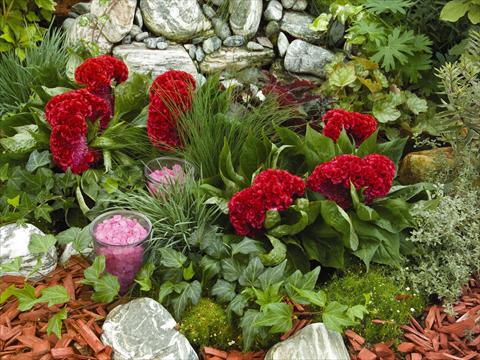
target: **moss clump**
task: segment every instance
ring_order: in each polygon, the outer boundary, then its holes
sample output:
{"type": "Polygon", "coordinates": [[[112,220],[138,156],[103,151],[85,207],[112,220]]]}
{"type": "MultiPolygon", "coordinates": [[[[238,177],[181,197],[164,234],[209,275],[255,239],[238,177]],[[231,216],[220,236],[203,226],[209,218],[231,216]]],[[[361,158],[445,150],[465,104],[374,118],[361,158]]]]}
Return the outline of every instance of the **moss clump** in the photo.
{"type": "Polygon", "coordinates": [[[224,309],[218,304],[207,298],[202,298],[198,303],[187,311],[180,325],[180,330],[187,338],[191,344],[199,348],[206,346],[210,346],[218,348],[225,349],[229,347],[229,343],[234,339],[234,333],[230,322],[224,309]]]}
{"type": "Polygon", "coordinates": [[[350,306],[361,304],[365,304],[369,312],[364,318],[364,320],[353,329],[371,343],[385,342],[389,340],[398,341],[401,337],[402,331],[399,326],[409,322],[409,316],[420,316],[425,305],[425,299],[414,292],[408,287],[401,286],[391,277],[384,275],[380,269],[371,269],[368,273],[357,270],[347,272],[343,277],[335,276],[331,282],[324,289],[327,293],[329,301],[337,301],[350,306]],[[385,324],[375,324],[371,322],[376,319],[383,320],[385,324]]]}

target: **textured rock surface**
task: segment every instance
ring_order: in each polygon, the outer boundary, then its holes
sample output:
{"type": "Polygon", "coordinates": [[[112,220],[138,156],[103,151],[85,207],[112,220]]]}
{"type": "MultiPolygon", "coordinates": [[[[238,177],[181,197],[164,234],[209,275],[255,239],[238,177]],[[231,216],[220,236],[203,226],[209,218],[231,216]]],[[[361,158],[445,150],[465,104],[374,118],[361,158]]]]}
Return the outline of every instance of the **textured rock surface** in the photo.
{"type": "Polygon", "coordinates": [[[221,47],[222,42],[220,38],[216,36],[209,38],[204,41],[202,46],[205,53],[208,54],[212,53],[217,50],[221,47]]]}
{"type": "Polygon", "coordinates": [[[245,42],[245,38],[243,36],[239,35],[234,35],[225,39],[223,42],[224,45],[230,47],[239,47],[243,46],[245,42]]]}
{"type": "Polygon", "coordinates": [[[450,146],[445,148],[439,148],[409,153],[402,161],[398,175],[400,183],[405,184],[412,184],[430,180],[435,173],[441,171],[445,171],[454,166],[454,155],[453,150],[450,146]]]}
{"type": "Polygon", "coordinates": [[[186,338],[175,329],[176,323],[174,319],[166,309],[157,302],[148,298],[140,298],[123,305],[118,306],[109,313],[103,325],[102,342],[113,347],[113,360],[172,360],[176,359],[187,360],[196,360],[198,357],[186,338]]]}
{"type": "Polygon", "coordinates": [[[230,36],[231,36],[231,32],[230,28],[226,22],[223,19],[219,18],[214,18],[212,19],[212,23],[216,35],[223,40],[230,36]]]}
{"type": "Polygon", "coordinates": [[[104,35],[110,42],[115,43],[120,42],[130,31],[132,27],[136,9],[137,1],[135,0],[117,0],[111,3],[104,4],[101,0],[92,0],[91,7],[91,13],[99,18],[107,13],[106,22],[101,25],[101,30],[104,35]]]}
{"type": "Polygon", "coordinates": [[[280,26],[281,30],[299,39],[302,39],[309,42],[316,43],[320,41],[322,37],[321,33],[314,30],[310,29],[310,25],[314,22],[314,17],[310,15],[302,13],[290,11],[284,13],[280,26]]]}
{"type": "Polygon", "coordinates": [[[296,10],[304,10],[307,8],[308,4],[307,0],[282,0],[282,3],[285,8],[296,10]]]}
{"type": "Polygon", "coordinates": [[[110,52],[112,48],[113,44],[101,33],[97,24],[97,17],[91,14],[88,14],[77,17],[74,22],[69,29],[67,35],[67,43],[74,46],[80,43],[93,44],[97,46],[101,54],[105,54],[110,52]]]}
{"type": "Polygon", "coordinates": [[[250,67],[260,67],[268,64],[272,62],[274,57],[274,53],[273,50],[267,49],[260,51],[250,51],[244,48],[221,48],[220,50],[212,54],[208,55],[200,65],[201,71],[206,74],[210,74],[225,70],[235,72],[250,67]]]}
{"type": "Polygon", "coordinates": [[[313,45],[307,42],[300,40],[294,40],[288,47],[284,61],[285,70],[295,73],[301,73],[310,74],[321,77],[325,76],[324,69],[325,65],[332,61],[334,56],[331,52],[321,47],[313,45]]]}
{"type": "Polygon", "coordinates": [[[192,60],[183,46],[177,45],[172,45],[164,50],[159,50],[147,49],[144,44],[134,43],[136,44],[125,45],[121,45],[114,48],[113,55],[125,61],[131,73],[135,72],[146,73],[152,71],[153,76],[157,76],[171,69],[182,70],[187,72],[195,76],[197,75],[197,70],[192,60]]]}
{"type": "Polygon", "coordinates": [[[263,7],[262,0],[229,0],[230,25],[234,34],[243,36],[249,38],[253,37],[257,31],[261,20],[263,7]]]}
{"type": "Polygon", "coordinates": [[[345,360],[349,360],[350,358],[340,333],[336,332],[328,331],[322,323],[316,323],[307,326],[288,339],[273,346],[266,354],[265,360],[305,359],[345,360]]]}
{"type": "Polygon", "coordinates": [[[80,2],[71,6],[71,10],[75,12],[80,15],[83,15],[89,13],[91,10],[91,3],[85,2],[80,2]]]}
{"type": "Polygon", "coordinates": [[[282,32],[281,31],[278,37],[277,44],[279,54],[282,58],[285,55],[287,50],[289,46],[289,41],[285,34],[282,32]]]}
{"type": "Polygon", "coordinates": [[[275,0],[271,0],[268,4],[264,12],[264,16],[266,20],[274,20],[276,21],[281,20],[283,13],[283,7],[281,3],[279,1],[275,0]]]}
{"type": "Polygon", "coordinates": [[[203,13],[200,6],[196,0],[140,0],[140,7],[143,17],[145,26],[155,34],[164,36],[168,39],[175,41],[184,42],[200,35],[204,34],[211,29],[211,24],[203,13]]]}
{"type": "MultiPolygon", "coordinates": [[[[15,224],[10,224],[0,227],[0,264],[8,263],[18,257],[22,258],[22,263],[19,273],[8,273],[14,275],[27,276],[37,266],[37,255],[30,254],[28,247],[32,233],[33,234],[45,235],[42,231],[36,227],[30,224],[23,226],[15,224]]],[[[55,247],[52,247],[47,254],[41,255],[41,265],[37,272],[30,277],[33,280],[40,280],[56,268],[57,262],[57,255],[55,247]]]]}

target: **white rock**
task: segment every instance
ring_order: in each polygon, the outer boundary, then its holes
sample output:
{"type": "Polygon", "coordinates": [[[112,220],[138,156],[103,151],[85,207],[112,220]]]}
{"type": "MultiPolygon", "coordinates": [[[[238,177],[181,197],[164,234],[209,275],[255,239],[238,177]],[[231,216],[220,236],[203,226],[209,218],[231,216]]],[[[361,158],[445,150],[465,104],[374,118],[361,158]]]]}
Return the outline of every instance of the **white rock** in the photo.
{"type": "Polygon", "coordinates": [[[278,37],[277,44],[279,54],[282,58],[286,53],[289,46],[289,41],[285,34],[282,32],[280,32],[278,37]]]}
{"type": "Polygon", "coordinates": [[[66,41],[69,46],[77,46],[82,43],[88,46],[92,46],[98,47],[100,54],[105,54],[110,53],[113,45],[99,30],[100,25],[96,16],[92,14],[86,14],[80,16],[74,20],[74,22],[69,29],[66,36],[66,41]]]}
{"type": "Polygon", "coordinates": [[[219,50],[206,56],[204,60],[199,66],[203,74],[211,74],[223,71],[225,70],[233,72],[242,70],[249,67],[261,67],[270,64],[274,58],[274,52],[270,49],[265,49],[262,51],[251,51],[245,48],[227,48],[223,47],[219,50]]]}
{"type": "Polygon", "coordinates": [[[258,30],[261,19],[263,6],[262,0],[229,0],[230,25],[234,34],[243,36],[246,38],[250,38],[254,36],[258,30]]]}
{"type": "Polygon", "coordinates": [[[282,20],[280,24],[280,29],[285,32],[295,37],[312,43],[316,43],[320,42],[322,38],[322,34],[314,30],[310,29],[310,25],[312,24],[315,19],[313,16],[306,14],[292,11],[288,11],[284,13],[282,20]]]}
{"type": "Polygon", "coordinates": [[[283,13],[283,7],[281,3],[279,1],[275,0],[271,0],[268,4],[266,10],[264,11],[264,15],[265,19],[269,21],[272,20],[277,21],[281,20],[283,13]]]}
{"type": "Polygon", "coordinates": [[[334,54],[322,47],[316,46],[302,40],[297,39],[290,44],[287,50],[284,62],[285,70],[295,73],[301,73],[310,74],[321,77],[325,76],[324,67],[333,60],[334,54]]]}
{"type": "Polygon", "coordinates": [[[303,11],[304,10],[307,8],[308,4],[307,0],[282,0],[282,3],[285,8],[290,9],[303,11]]]}
{"type": "Polygon", "coordinates": [[[163,50],[147,49],[145,45],[141,43],[135,43],[133,44],[116,46],[113,50],[113,55],[125,61],[131,73],[137,72],[146,74],[151,71],[153,76],[157,76],[171,69],[180,70],[184,71],[196,76],[198,72],[191,58],[183,46],[179,45],[170,45],[167,49],[163,50]]]}
{"type": "Polygon", "coordinates": [[[107,15],[105,24],[101,24],[101,30],[104,35],[110,42],[115,43],[120,42],[130,31],[133,24],[137,2],[136,0],[116,0],[103,5],[102,0],[92,0],[91,7],[91,13],[99,18],[102,16],[107,15]]]}
{"type": "Polygon", "coordinates": [[[145,26],[151,31],[157,35],[161,35],[172,41],[185,42],[195,37],[202,36],[211,29],[211,24],[203,13],[201,8],[196,0],[140,0],[140,8],[142,13],[145,26]]]}
{"type": "Polygon", "coordinates": [[[284,360],[288,359],[305,360],[310,359],[347,360],[351,359],[349,355],[340,333],[327,330],[323,323],[315,323],[305,327],[290,338],[273,346],[266,354],[265,360],[284,360]]]}

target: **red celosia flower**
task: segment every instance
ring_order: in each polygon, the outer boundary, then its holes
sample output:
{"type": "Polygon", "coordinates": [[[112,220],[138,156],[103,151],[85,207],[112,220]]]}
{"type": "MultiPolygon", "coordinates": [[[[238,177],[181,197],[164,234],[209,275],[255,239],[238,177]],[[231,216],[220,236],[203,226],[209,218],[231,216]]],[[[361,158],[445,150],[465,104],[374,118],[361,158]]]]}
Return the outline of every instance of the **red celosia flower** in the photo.
{"type": "Polygon", "coordinates": [[[233,196],[228,204],[230,220],[237,234],[244,236],[254,236],[263,229],[263,224],[268,210],[284,211],[293,203],[295,196],[300,196],[304,195],[305,185],[300,177],[295,176],[284,170],[269,169],[260,173],[255,179],[251,187],[243,190],[233,196]]]}
{"type": "Polygon", "coordinates": [[[127,80],[128,76],[128,69],[123,61],[108,55],[103,55],[98,57],[85,60],[80,66],[78,66],[75,72],[75,80],[80,84],[88,86],[91,89],[107,86],[111,86],[112,80],[115,80],[119,84],[127,80]]]}
{"type": "Polygon", "coordinates": [[[341,133],[344,128],[347,134],[355,143],[358,146],[377,130],[377,122],[371,115],[354,112],[349,112],[342,109],[335,109],[333,110],[329,110],[323,117],[323,121],[325,122],[325,126],[323,132],[325,136],[329,137],[335,141],[337,141],[341,133]]]}
{"type": "Polygon", "coordinates": [[[264,195],[265,206],[269,211],[274,209],[280,211],[286,210],[291,204],[292,206],[294,196],[303,196],[305,189],[305,185],[302,179],[289,173],[288,171],[282,170],[269,169],[260,173],[255,179],[252,186],[261,189],[264,195]]]}
{"type": "Polygon", "coordinates": [[[307,187],[313,191],[320,193],[330,200],[334,201],[345,210],[351,206],[350,186],[351,182],[357,190],[364,189],[365,202],[370,203],[376,198],[382,197],[388,194],[392,185],[395,174],[395,167],[393,163],[389,158],[382,155],[372,154],[362,159],[353,155],[341,155],[337,156],[332,160],[317,166],[310,176],[307,180],[307,187]]]}
{"type": "Polygon", "coordinates": [[[147,122],[147,128],[150,141],[156,146],[162,149],[170,147],[179,146],[180,142],[176,126],[176,120],[179,114],[189,110],[191,106],[192,98],[196,83],[193,77],[189,74],[182,71],[170,70],[156,78],[150,89],[150,99],[149,116],[147,122]]]}

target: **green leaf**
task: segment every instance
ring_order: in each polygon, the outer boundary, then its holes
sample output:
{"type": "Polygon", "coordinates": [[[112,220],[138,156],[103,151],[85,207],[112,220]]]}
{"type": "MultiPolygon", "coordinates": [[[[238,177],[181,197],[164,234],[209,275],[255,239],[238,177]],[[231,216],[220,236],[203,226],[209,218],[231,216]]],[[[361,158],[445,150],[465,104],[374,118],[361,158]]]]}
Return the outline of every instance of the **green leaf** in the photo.
{"type": "Polygon", "coordinates": [[[243,348],[244,351],[247,351],[251,350],[255,343],[257,338],[261,333],[261,329],[259,327],[254,325],[264,316],[258,311],[252,309],[248,309],[245,313],[240,322],[240,326],[242,330],[243,348]]]}
{"type": "Polygon", "coordinates": [[[347,248],[354,250],[358,249],[359,240],[349,216],[345,211],[334,202],[329,200],[327,200],[322,202],[321,213],[325,223],[332,227],[341,234],[342,241],[347,248]]]}
{"type": "Polygon", "coordinates": [[[7,198],[7,203],[13,207],[16,208],[19,206],[20,200],[20,195],[18,195],[12,198],[7,198]]]}
{"type": "Polygon", "coordinates": [[[400,138],[384,143],[378,145],[378,153],[386,156],[390,158],[394,163],[398,170],[399,163],[403,153],[406,143],[408,139],[407,137],[404,138],[400,138]]]}
{"type": "Polygon", "coordinates": [[[251,258],[249,263],[240,276],[238,280],[239,284],[246,287],[248,286],[255,287],[257,283],[259,275],[264,271],[264,267],[261,261],[258,257],[251,258]]]}
{"type": "Polygon", "coordinates": [[[256,320],[252,325],[255,326],[263,326],[270,327],[269,332],[272,333],[282,333],[286,332],[292,328],[292,320],[293,312],[291,306],[284,303],[270,303],[261,308],[261,317],[256,320]]]}
{"type": "Polygon", "coordinates": [[[458,21],[462,17],[466,14],[469,9],[470,5],[471,5],[469,1],[461,0],[452,0],[447,3],[443,8],[440,14],[440,19],[445,21],[454,22],[458,21]]]}
{"type": "Polygon", "coordinates": [[[152,283],[151,278],[153,274],[155,269],[155,265],[152,263],[147,263],[145,264],[144,264],[136,275],[135,280],[135,282],[139,284],[140,286],[140,290],[146,292],[150,291],[152,288],[152,283]]]}
{"type": "Polygon", "coordinates": [[[317,166],[322,163],[329,161],[336,155],[335,149],[335,145],[332,139],[323,135],[315,130],[309,126],[307,126],[305,137],[305,146],[304,151],[309,172],[311,171],[317,166]]]}
{"type": "Polygon", "coordinates": [[[216,297],[217,300],[222,303],[227,303],[231,301],[235,298],[236,294],[235,289],[235,284],[221,279],[218,279],[214,286],[213,286],[211,290],[211,294],[216,297]]]}
{"type": "Polygon", "coordinates": [[[49,223],[53,222],[50,216],[50,213],[54,210],[50,205],[46,204],[42,204],[42,205],[36,207],[34,211],[34,216],[36,220],[40,220],[43,219],[49,223]]]}
{"type": "Polygon", "coordinates": [[[359,198],[358,193],[352,182],[350,185],[350,192],[352,199],[353,205],[358,217],[362,220],[366,221],[370,221],[377,220],[380,218],[379,214],[372,208],[362,203],[361,203],[359,198]]]}
{"type": "Polygon", "coordinates": [[[336,237],[334,238],[331,237],[317,236],[312,231],[302,236],[302,244],[309,259],[318,261],[322,266],[340,269],[344,268],[344,258],[345,248],[341,240],[336,237]]]}
{"type": "Polygon", "coordinates": [[[22,257],[18,257],[6,263],[1,264],[0,267],[0,273],[17,273],[20,271],[22,264],[22,257]]]}
{"type": "Polygon", "coordinates": [[[39,300],[41,302],[46,302],[49,304],[46,306],[50,307],[54,305],[58,305],[63,304],[69,301],[70,299],[66,289],[63,286],[57,285],[55,286],[51,286],[41,290],[41,296],[39,300]]]}
{"type": "Polygon", "coordinates": [[[170,295],[174,290],[174,285],[172,282],[168,281],[162,284],[159,290],[158,301],[159,303],[163,303],[163,305],[168,295],[170,295]]]}
{"type": "Polygon", "coordinates": [[[241,188],[245,185],[245,179],[240,175],[235,172],[228,143],[226,137],[224,140],[224,145],[220,154],[220,173],[222,177],[228,179],[241,188]]]}
{"type": "Polygon", "coordinates": [[[37,168],[41,167],[50,163],[50,152],[47,150],[40,152],[36,151],[38,150],[34,150],[30,155],[26,165],[25,167],[27,171],[32,172],[34,172],[37,168]]]}
{"type": "Polygon", "coordinates": [[[269,266],[273,266],[278,264],[285,260],[287,253],[287,249],[286,245],[276,238],[272,236],[266,235],[273,247],[269,253],[265,254],[259,254],[258,256],[264,265],[269,266]]]}
{"type": "Polygon", "coordinates": [[[0,181],[3,181],[1,182],[8,180],[9,178],[8,173],[9,175],[9,163],[6,163],[0,167],[0,181]]]}
{"type": "Polygon", "coordinates": [[[288,277],[285,281],[285,289],[287,293],[289,298],[298,303],[302,304],[308,304],[303,297],[299,296],[295,288],[305,290],[313,291],[315,287],[320,271],[320,267],[318,267],[313,270],[303,275],[299,270],[296,271],[288,277]]]}
{"type": "Polygon", "coordinates": [[[368,0],[365,5],[370,11],[376,14],[381,14],[387,12],[394,14],[398,14],[405,15],[408,8],[409,8],[415,3],[408,0],[368,0]]]}
{"type": "Polygon", "coordinates": [[[188,283],[184,289],[179,295],[179,296],[173,299],[172,302],[173,307],[175,316],[177,319],[181,319],[181,317],[185,310],[188,305],[193,305],[197,304],[200,298],[202,289],[201,284],[196,280],[191,283],[188,283]]]}
{"type": "Polygon", "coordinates": [[[336,68],[330,75],[328,80],[330,85],[340,88],[343,88],[355,82],[357,77],[356,75],[355,68],[353,64],[347,64],[347,65],[336,68]]]}
{"type": "Polygon", "coordinates": [[[189,281],[190,280],[194,277],[195,273],[193,266],[193,262],[190,262],[189,266],[185,268],[184,266],[182,273],[183,273],[183,278],[185,281],[189,281]]]}
{"type": "Polygon", "coordinates": [[[369,313],[368,312],[365,306],[361,305],[357,305],[350,307],[347,311],[347,315],[352,321],[356,321],[356,319],[362,320],[365,314],[369,313]]]}
{"type": "Polygon", "coordinates": [[[406,101],[406,105],[407,107],[413,114],[418,115],[427,111],[428,109],[428,105],[426,100],[420,98],[416,95],[415,94],[410,92],[406,92],[407,99],[406,101]]]}
{"type": "Polygon", "coordinates": [[[310,290],[299,289],[295,287],[292,288],[297,292],[300,297],[304,298],[310,303],[319,307],[324,307],[325,305],[327,300],[327,296],[325,292],[321,290],[317,292],[310,290]]]}
{"type": "Polygon", "coordinates": [[[330,302],[323,310],[322,318],[323,322],[328,329],[334,331],[338,332],[343,333],[344,328],[353,325],[353,322],[347,314],[348,306],[341,304],[337,302],[330,302]]]}
{"type": "Polygon", "coordinates": [[[102,277],[95,282],[94,286],[94,293],[92,296],[92,300],[97,302],[108,303],[112,302],[118,294],[120,290],[120,285],[117,277],[112,275],[106,272],[102,277]]]}
{"type": "Polygon", "coordinates": [[[93,286],[97,280],[101,277],[102,274],[105,270],[105,256],[101,255],[103,256],[97,256],[91,266],[84,270],[84,279],[80,282],[87,285],[93,286]]]}
{"type": "Polygon", "coordinates": [[[233,282],[238,280],[241,275],[242,277],[244,270],[244,268],[237,259],[229,258],[230,259],[225,259],[221,261],[222,271],[223,278],[228,281],[229,281],[233,282]]]}
{"type": "Polygon", "coordinates": [[[370,154],[375,153],[377,148],[377,144],[378,130],[377,130],[364,141],[360,144],[360,145],[356,150],[356,155],[360,157],[364,157],[370,154]]]}
{"type": "Polygon", "coordinates": [[[240,294],[236,296],[232,300],[227,307],[227,313],[232,313],[232,312],[239,316],[241,316],[244,314],[244,310],[248,303],[248,300],[241,294],[240,294]]]}
{"type": "Polygon", "coordinates": [[[287,261],[288,260],[284,260],[284,261],[276,266],[265,269],[263,273],[258,277],[259,284],[261,289],[266,290],[268,287],[278,283],[283,283],[287,261]]]}
{"type": "Polygon", "coordinates": [[[275,210],[268,210],[266,213],[264,224],[265,229],[269,230],[277,225],[281,222],[281,217],[279,211],[275,210]]]}
{"type": "Polygon", "coordinates": [[[239,243],[233,244],[232,247],[232,256],[237,255],[235,254],[255,255],[264,252],[264,249],[261,242],[246,237],[239,243]]]}
{"type": "Polygon", "coordinates": [[[169,268],[182,268],[187,259],[187,257],[181,253],[171,248],[162,248],[159,250],[161,257],[161,264],[166,267],[169,268]]]}
{"type": "Polygon", "coordinates": [[[221,265],[219,261],[208,256],[203,256],[200,262],[200,267],[202,271],[202,283],[205,283],[220,273],[221,267],[221,265]]]}
{"type": "Polygon", "coordinates": [[[259,169],[266,160],[268,155],[268,150],[260,139],[252,134],[249,134],[245,143],[242,148],[240,156],[240,167],[245,178],[246,179],[251,179],[253,174],[259,169]]]}
{"type": "Polygon", "coordinates": [[[372,55],[371,59],[380,64],[387,71],[394,70],[397,66],[397,64],[406,64],[408,60],[408,55],[413,55],[412,47],[411,45],[414,39],[414,34],[412,30],[402,31],[400,27],[395,27],[391,33],[387,37],[385,41],[377,43],[377,51],[372,55]]]}
{"type": "Polygon", "coordinates": [[[328,30],[329,23],[332,18],[332,14],[324,13],[322,13],[316,18],[310,26],[310,30],[311,29],[315,31],[324,32],[328,30]]]}
{"type": "Polygon", "coordinates": [[[56,240],[55,236],[51,235],[32,234],[30,240],[28,247],[29,251],[33,254],[45,254],[55,245],[57,240],[56,240]]]}
{"type": "Polygon", "coordinates": [[[123,120],[132,120],[140,113],[142,109],[148,105],[148,91],[151,81],[151,77],[147,75],[137,73],[133,73],[129,80],[115,87],[115,116],[120,118],[123,120]]]}
{"type": "Polygon", "coordinates": [[[342,129],[342,130],[338,139],[337,138],[336,147],[338,148],[338,152],[341,154],[351,154],[353,153],[355,149],[355,145],[354,145],[344,129],[342,129]]]}
{"type": "Polygon", "coordinates": [[[52,316],[50,318],[48,322],[47,330],[47,334],[49,337],[52,333],[56,335],[58,339],[60,339],[62,334],[62,321],[66,319],[67,319],[67,310],[66,308],[62,308],[62,309],[52,316]]]}
{"type": "Polygon", "coordinates": [[[301,210],[295,206],[291,206],[289,210],[292,212],[294,211],[297,215],[297,221],[291,224],[282,224],[277,226],[273,228],[268,231],[268,235],[278,238],[283,237],[289,235],[295,235],[299,233],[307,227],[309,219],[307,212],[301,210]]]}
{"type": "Polygon", "coordinates": [[[262,290],[256,288],[252,288],[256,298],[256,303],[262,307],[267,305],[271,303],[281,302],[283,297],[279,294],[281,285],[282,287],[283,281],[275,284],[271,284],[262,290]]]}
{"type": "Polygon", "coordinates": [[[16,286],[14,285],[10,285],[10,286],[6,288],[3,292],[0,293],[0,305],[1,305],[7,301],[11,296],[14,296],[14,293],[16,289],[16,286]]]}
{"type": "Polygon", "coordinates": [[[388,102],[380,101],[376,101],[373,106],[372,113],[375,118],[381,123],[387,123],[396,121],[401,115],[401,113],[395,106],[388,102]]]}
{"type": "Polygon", "coordinates": [[[468,18],[472,24],[476,25],[480,23],[480,3],[478,4],[472,4],[468,12],[468,18]]]}
{"type": "Polygon", "coordinates": [[[35,292],[35,288],[26,282],[23,289],[13,289],[12,292],[14,296],[18,299],[19,303],[18,309],[23,312],[24,311],[28,311],[42,300],[36,298],[35,292]]]}

